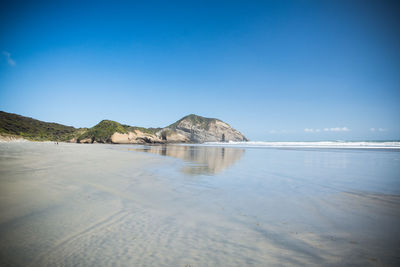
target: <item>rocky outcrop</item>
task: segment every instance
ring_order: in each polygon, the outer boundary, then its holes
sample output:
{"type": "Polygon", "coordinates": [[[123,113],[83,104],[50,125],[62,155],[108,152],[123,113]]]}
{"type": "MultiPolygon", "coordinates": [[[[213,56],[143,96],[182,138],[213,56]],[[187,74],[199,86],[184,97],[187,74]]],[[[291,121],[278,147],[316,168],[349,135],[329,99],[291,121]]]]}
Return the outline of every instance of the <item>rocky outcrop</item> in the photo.
{"type": "Polygon", "coordinates": [[[212,142],[242,141],[249,141],[246,137],[228,124],[220,120],[212,118],[206,118],[192,114],[185,117],[173,124],[161,130],[159,134],[161,138],[167,141],[171,141],[171,135],[174,139],[173,142],[191,142],[195,143],[212,142]]]}
{"type": "Polygon", "coordinates": [[[111,141],[112,143],[127,144],[132,143],[131,140],[133,140],[132,133],[125,134],[116,132],[111,136],[111,141]]]}
{"type": "Polygon", "coordinates": [[[212,118],[207,118],[191,114],[164,128],[149,128],[135,127],[124,125],[114,121],[104,120],[95,126],[85,131],[76,139],[70,141],[81,143],[103,143],[126,144],[183,143],[223,142],[232,141],[247,141],[247,138],[238,131],[234,129],[228,124],[220,120],[212,118]]]}
{"type": "Polygon", "coordinates": [[[134,130],[133,132],[129,132],[124,134],[122,133],[115,132],[111,137],[111,143],[122,144],[135,144],[156,143],[164,143],[157,135],[153,134],[143,133],[142,131],[138,130],[134,130]]]}
{"type": "Polygon", "coordinates": [[[92,142],[96,141],[91,138],[84,138],[86,139],[82,139],[78,140],[78,143],[94,143],[92,142]]]}
{"type": "Polygon", "coordinates": [[[163,141],[167,143],[186,143],[190,142],[190,139],[186,136],[185,135],[172,130],[168,128],[165,128],[155,134],[163,141]]]}

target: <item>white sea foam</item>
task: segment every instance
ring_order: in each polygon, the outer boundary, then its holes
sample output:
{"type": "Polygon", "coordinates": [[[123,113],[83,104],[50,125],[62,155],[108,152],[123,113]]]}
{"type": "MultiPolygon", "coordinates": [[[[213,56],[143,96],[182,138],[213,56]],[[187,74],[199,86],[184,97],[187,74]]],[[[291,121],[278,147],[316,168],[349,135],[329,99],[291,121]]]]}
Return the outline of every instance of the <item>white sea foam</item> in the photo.
{"type": "Polygon", "coordinates": [[[307,142],[273,142],[257,141],[239,142],[235,142],[231,141],[229,142],[208,142],[201,145],[210,146],[217,146],[240,147],[245,147],[266,148],[270,147],[287,148],[352,148],[375,149],[400,149],[400,141],[384,141],[380,142],[376,141],[329,141],[307,142]]]}

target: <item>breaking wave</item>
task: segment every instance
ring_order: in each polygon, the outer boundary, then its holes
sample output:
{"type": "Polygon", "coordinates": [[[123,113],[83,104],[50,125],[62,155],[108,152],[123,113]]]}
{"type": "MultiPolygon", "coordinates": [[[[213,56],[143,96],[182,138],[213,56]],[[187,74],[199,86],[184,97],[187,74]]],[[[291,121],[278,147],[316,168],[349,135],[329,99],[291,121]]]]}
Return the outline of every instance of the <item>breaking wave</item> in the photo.
{"type": "Polygon", "coordinates": [[[207,146],[215,146],[238,147],[250,147],[261,148],[265,147],[290,148],[359,148],[382,149],[400,149],[400,141],[329,141],[307,142],[273,142],[257,141],[239,142],[235,142],[232,141],[228,142],[209,142],[201,144],[207,146]]]}

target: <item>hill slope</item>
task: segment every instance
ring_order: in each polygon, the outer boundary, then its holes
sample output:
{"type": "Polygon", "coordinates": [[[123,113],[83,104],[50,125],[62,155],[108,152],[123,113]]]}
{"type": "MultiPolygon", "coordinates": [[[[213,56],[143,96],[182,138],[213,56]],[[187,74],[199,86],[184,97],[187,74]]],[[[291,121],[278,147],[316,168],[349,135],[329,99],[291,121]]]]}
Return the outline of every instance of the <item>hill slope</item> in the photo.
{"type": "Polygon", "coordinates": [[[119,133],[127,133],[127,130],[119,123],[114,121],[108,120],[102,120],[101,122],[86,131],[77,138],[77,142],[81,142],[92,143],[95,141],[101,143],[111,142],[110,141],[111,137],[114,133],[118,132],[119,133]]]}
{"type": "Polygon", "coordinates": [[[26,139],[36,141],[67,141],[73,138],[79,130],[73,127],[59,124],[40,121],[32,118],[26,117],[11,113],[0,111],[0,134],[20,136],[26,139]]]}

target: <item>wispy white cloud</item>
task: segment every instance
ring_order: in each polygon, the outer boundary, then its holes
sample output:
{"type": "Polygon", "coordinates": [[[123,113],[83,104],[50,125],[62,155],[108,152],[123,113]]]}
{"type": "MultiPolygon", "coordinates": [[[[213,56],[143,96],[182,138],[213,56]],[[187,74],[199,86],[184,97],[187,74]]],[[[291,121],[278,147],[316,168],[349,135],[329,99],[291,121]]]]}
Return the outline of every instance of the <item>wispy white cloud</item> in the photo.
{"type": "Polygon", "coordinates": [[[331,131],[332,132],[345,132],[350,131],[350,129],[346,127],[334,127],[332,128],[326,128],[322,129],[316,128],[318,129],[310,128],[306,128],[305,127],[304,132],[313,133],[318,133],[322,131],[327,132],[331,131]]]}
{"type": "Polygon", "coordinates": [[[384,132],[388,130],[384,128],[370,128],[370,131],[373,132],[377,131],[380,132],[384,132]]]}
{"type": "Polygon", "coordinates": [[[324,131],[339,132],[345,132],[350,131],[350,129],[346,127],[335,127],[331,128],[324,128],[324,131]]]}
{"type": "Polygon", "coordinates": [[[12,59],[11,54],[8,52],[7,51],[3,51],[2,53],[6,60],[9,65],[12,66],[12,67],[16,65],[16,63],[14,59],[12,59]]]}
{"type": "Polygon", "coordinates": [[[304,132],[314,133],[315,132],[316,133],[321,132],[321,129],[306,128],[305,127],[304,132]]]}

